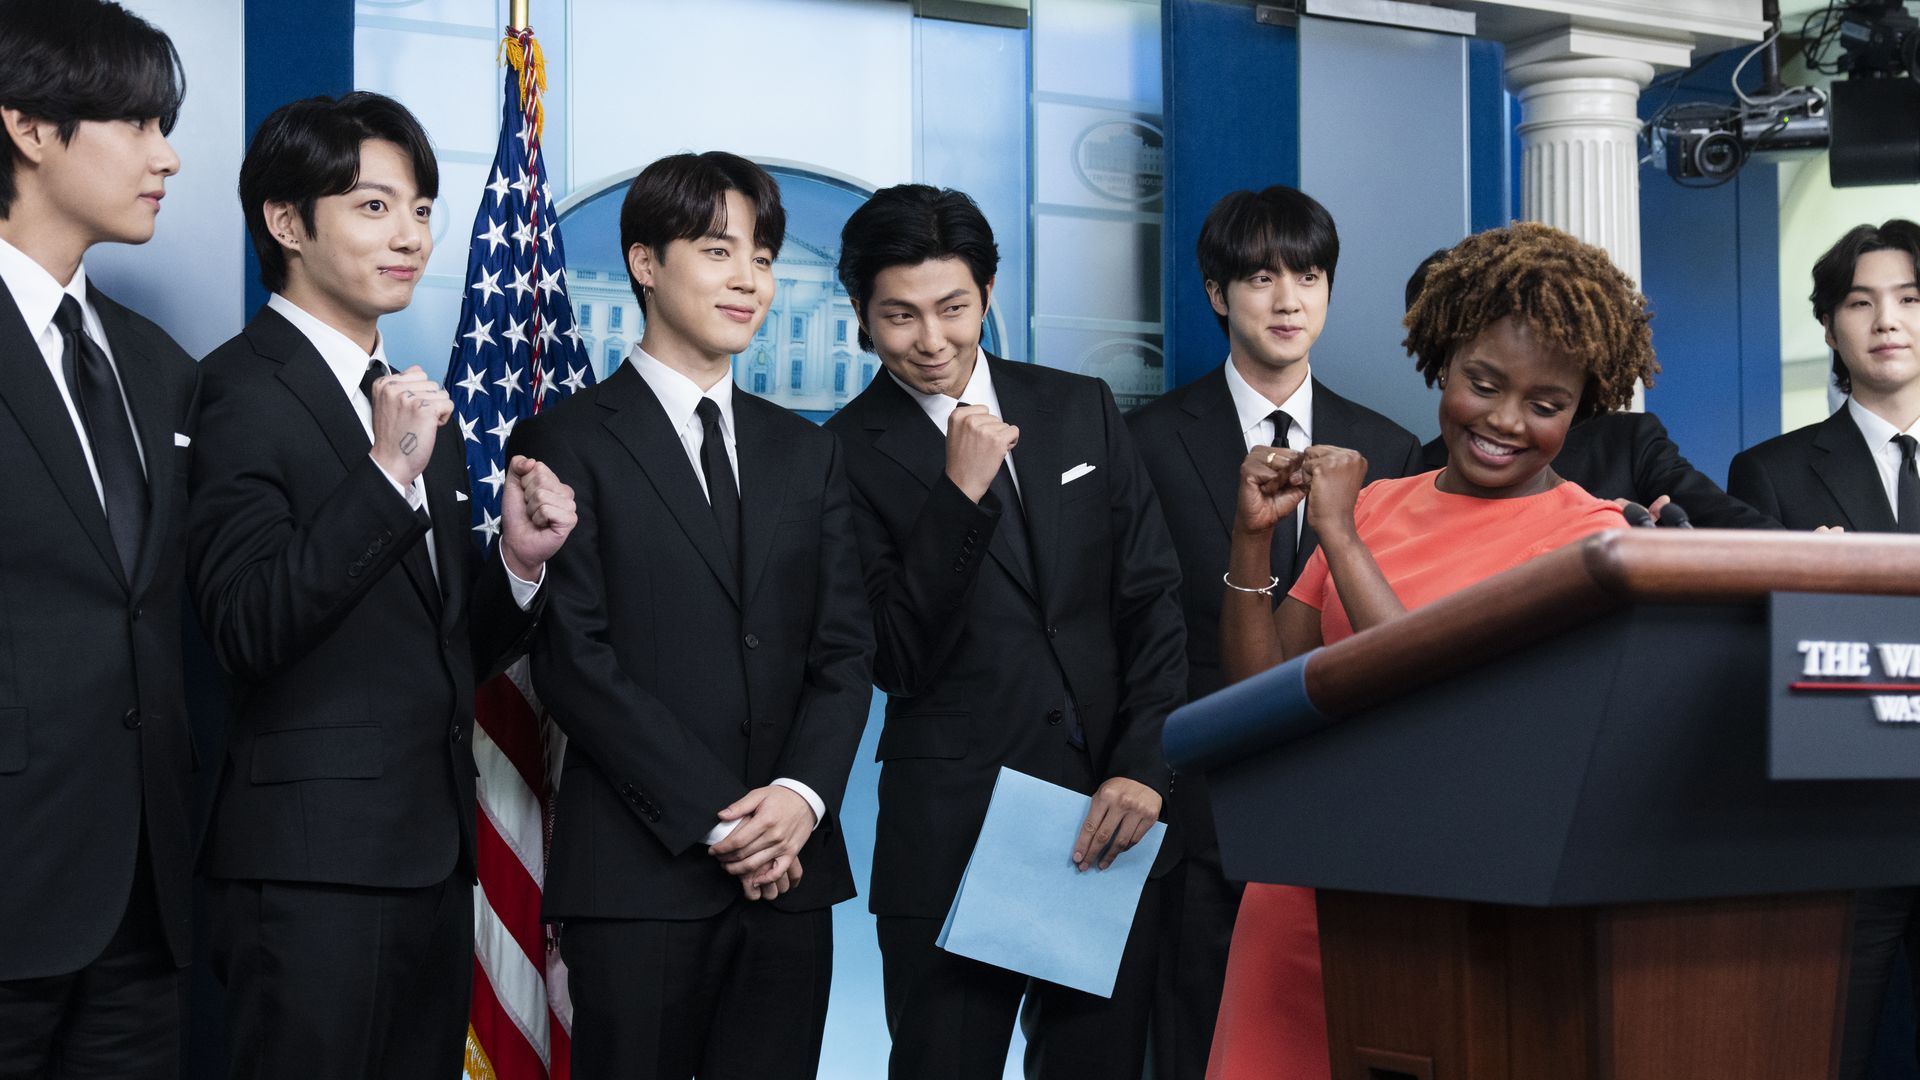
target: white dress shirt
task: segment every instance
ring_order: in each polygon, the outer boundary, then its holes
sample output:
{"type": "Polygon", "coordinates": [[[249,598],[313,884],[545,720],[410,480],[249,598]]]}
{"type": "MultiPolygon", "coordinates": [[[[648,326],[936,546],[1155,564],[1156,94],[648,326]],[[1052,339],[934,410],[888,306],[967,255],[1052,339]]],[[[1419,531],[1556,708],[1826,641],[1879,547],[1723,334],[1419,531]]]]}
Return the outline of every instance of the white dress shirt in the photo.
{"type": "MultiPolygon", "coordinates": [[[[958,398],[942,394],[924,394],[888,372],[888,376],[919,405],[944,438],[947,434],[951,416],[961,402],[971,405],[985,407],[992,417],[1005,421],[992,381],[990,367],[983,349],[978,352],[967,385],[958,398]]],[[[1011,452],[1005,462],[1017,494],[1020,490],[1016,467],[1011,452]]]]}
{"type": "Polygon", "coordinates": [[[1853,419],[1863,436],[1876,464],[1888,502],[1897,520],[1898,510],[1897,488],[1900,469],[1904,462],[1904,455],[1893,439],[1903,433],[1920,439],[1920,419],[1916,421],[1903,431],[1863,406],[1850,396],[1846,404],[1853,419]]]}
{"type": "MultiPolygon", "coordinates": [[[[1225,364],[1225,377],[1247,449],[1277,445],[1270,416],[1275,409],[1285,410],[1292,421],[1283,443],[1287,448],[1301,452],[1312,445],[1312,416],[1313,382],[1310,369],[1297,389],[1282,403],[1276,405],[1251,386],[1229,357],[1225,364]]],[[[1306,518],[1306,500],[1304,498],[1293,516],[1297,540],[1306,518]]]]}
{"type": "MultiPolygon", "coordinates": [[[[733,383],[730,374],[703,390],[691,379],[655,358],[636,345],[626,360],[649,386],[684,446],[694,475],[710,501],[701,456],[705,436],[704,427],[696,412],[701,399],[714,400],[719,412],[719,427],[737,488],[740,483],[736,431],[733,410],[733,383]]],[[[824,802],[810,786],[798,780],[783,777],[772,780],[771,785],[787,788],[800,795],[814,814],[816,828],[825,815],[824,802]]],[[[741,822],[735,820],[717,823],[702,841],[709,846],[724,840],[741,822]]]]}
{"type": "MultiPolygon", "coordinates": [[[[116,381],[120,382],[123,405],[126,391],[100,318],[87,297],[87,281],[84,266],[77,268],[71,280],[63,287],[45,268],[5,240],[0,238],[0,276],[43,357],[73,425],[93,483],[104,509],[104,491],[79,409],[68,386],[63,369],[65,339],[53,320],[64,297],[75,297],[81,310],[84,331],[114,366],[116,381]]],[[[127,408],[143,470],[145,465],[139,426],[127,408]]]]}
{"type": "MultiPolygon", "coordinates": [[[[267,306],[283,316],[312,344],[340,385],[371,443],[373,436],[371,399],[359,389],[370,360],[378,359],[386,363],[383,341],[377,337],[373,351],[369,354],[345,335],[276,292],[270,296],[267,306]]],[[[427,507],[424,474],[416,476],[411,485],[402,485],[375,460],[375,465],[415,511],[423,510],[427,507]]],[[[515,602],[523,610],[529,609],[540,583],[524,581],[508,569],[509,582],[515,602]]],[[[425,538],[430,565],[437,581],[439,575],[438,560],[433,541],[433,531],[430,527],[425,538]]],[[[505,566],[504,549],[500,556],[505,566]]],[[[544,565],[540,575],[544,581],[544,565]]]]}

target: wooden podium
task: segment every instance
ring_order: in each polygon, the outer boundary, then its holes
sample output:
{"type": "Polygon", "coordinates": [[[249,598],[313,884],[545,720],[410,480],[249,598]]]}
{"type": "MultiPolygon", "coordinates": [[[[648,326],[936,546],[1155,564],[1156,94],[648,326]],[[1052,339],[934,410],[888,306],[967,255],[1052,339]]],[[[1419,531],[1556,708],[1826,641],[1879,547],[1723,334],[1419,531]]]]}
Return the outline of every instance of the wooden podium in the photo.
{"type": "Polygon", "coordinates": [[[1333,1075],[1338,1080],[1804,1080],[1834,1075],[1844,1001],[1851,889],[1920,883],[1920,780],[1784,782],[1767,778],[1770,592],[1920,595],[1920,538],[1638,530],[1598,535],[1184,708],[1167,725],[1169,761],[1208,769],[1225,872],[1232,878],[1316,886],[1333,1075]]]}

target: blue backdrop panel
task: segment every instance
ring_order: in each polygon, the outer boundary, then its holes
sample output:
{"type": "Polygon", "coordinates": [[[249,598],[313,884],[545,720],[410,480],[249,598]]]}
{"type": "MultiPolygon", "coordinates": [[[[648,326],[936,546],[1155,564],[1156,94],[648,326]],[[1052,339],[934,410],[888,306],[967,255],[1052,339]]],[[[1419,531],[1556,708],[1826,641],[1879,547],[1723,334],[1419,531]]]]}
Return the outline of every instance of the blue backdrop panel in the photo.
{"type": "Polygon", "coordinates": [[[1299,57],[1297,32],[1291,28],[1256,24],[1251,6],[1217,0],[1164,0],[1162,7],[1164,112],[1167,150],[1163,275],[1167,364],[1170,387],[1187,383],[1223,361],[1228,347],[1209,304],[1194,261],[1195,244],[1207,211],[1227,191],[1299,183],[1299,57]]]}
{"type": "MultiPolygon", "coordinates": [[[[343,94],[354,89],[353,0],[311,0],[293,5],[282,0],[245,0],[245,130],[248,140],[264,118],[283,104],[306,96],[343,94]]],[[[258,281],[258,263],[243,233],[247,287],[246,312],[247,318],[265,302],[268,294],[258,281]]]]}
{"type": "MultiPolygon", "coordinates": [[[[1684,454],[1704,473],[1722,483],[1733,454],[1779,432],[1781,382],[1778,316],[1778,168],[1753,161],[1729,183],[1711,188],[1686,188],[1669,178],[1657,164],[1643,165],[1641,173],[1642,285],[1652,307],[1654,343],[1664,369],[1647,395],[1647,409],[1660,415],[1684,454]]],[[[1739,52],[1722,55],[1669,85],[1652,87],[1640,98],[1643,117],[1670,100],[1731,100],[1729,77],[1739,52]]]]}

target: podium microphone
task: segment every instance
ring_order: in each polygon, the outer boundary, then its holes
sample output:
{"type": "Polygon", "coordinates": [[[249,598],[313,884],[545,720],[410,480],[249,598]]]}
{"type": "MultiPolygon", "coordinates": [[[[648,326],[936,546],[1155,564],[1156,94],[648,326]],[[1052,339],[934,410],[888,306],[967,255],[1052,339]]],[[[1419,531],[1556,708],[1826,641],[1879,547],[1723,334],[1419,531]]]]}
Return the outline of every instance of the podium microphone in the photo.
{"type": "Polygon", "coordinates": [[[1654,518],[1644,506],[1628,500],[1622,508],[1622,512],[1630,526],[1651,528],[1656,525],[1654,518]]]}
{"type": "Polygon", "coordinates": [[[1670,501],[1660,510],[1658,524],[1665,527],[1691,529],[1693,527],[1688,516],[1682,508],[1676,503],[1670,501]]]}

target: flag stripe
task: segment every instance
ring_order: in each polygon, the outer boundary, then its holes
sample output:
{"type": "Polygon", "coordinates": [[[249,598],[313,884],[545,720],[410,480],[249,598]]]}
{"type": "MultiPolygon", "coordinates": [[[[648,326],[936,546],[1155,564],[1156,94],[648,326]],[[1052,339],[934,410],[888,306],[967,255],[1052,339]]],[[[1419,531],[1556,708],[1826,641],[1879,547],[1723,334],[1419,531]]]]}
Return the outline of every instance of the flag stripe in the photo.
{"type": "Polygon", "coordinates": [[[491,857],[497,872],[484,883],[485,893],[491,912],[518,943],[522,953],[544,984],[544,977],[538,973],[545,959],[545,937],[540,919],[541,890],[539,884],[525,873],[515,872],[517,864],[491,820],[483,815],[478,820],[479,850],[491,857]]]}
{"type": "Polygon", "coordinates": [[[497,998],[482,966],[475,958],[472,1010],[474,1019],[473,1028],[476,1036],[483,1046],[495,1077],[505,1080],[514,1076],[547,1076],[547,1064],[508,1014],[497,998]]]}
{"type": "Polygon", "coordinates": [[[473,742],[473,751],[479,774],[477,789],[481,819],[493,826],[507,852],[525,873],[537,895],[544,882],[544,852],[545,830],[541,806],[532,789],[518,780],[518,775],[484,730],[477,730],[473,742]]]}
{"type": "MultiPolygon", "coordinates": [[[[490,992],[498,1002],[502,1012],[545,1061],[547,1051],[549,1028],[543,977],[520,943],[494,912],[490,902],[476,906],[475,927],[475,956],[490,985],[490,992]]],[[[497,1057],[492,1046],[487,1046],[489,1056],[497,1057]]]]}
{"type": "Polygon", "coordinates": [[[507,760],[520,774],[520,780],[530,793],[543,790],[543,751],[541,743],[539,718],[514,680],[504,673],[487,681],[476,691],[476,720],[507,760]]]}

